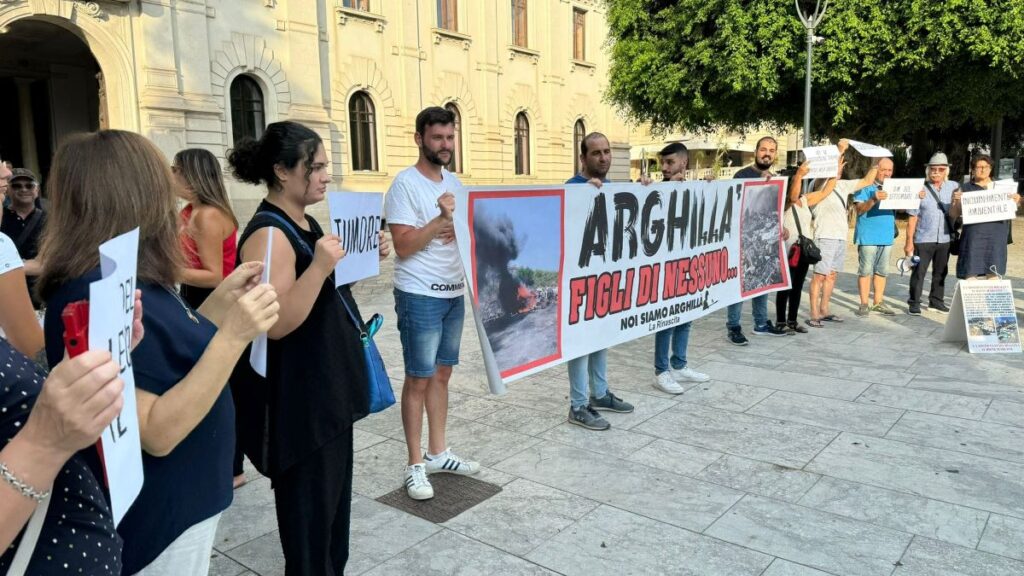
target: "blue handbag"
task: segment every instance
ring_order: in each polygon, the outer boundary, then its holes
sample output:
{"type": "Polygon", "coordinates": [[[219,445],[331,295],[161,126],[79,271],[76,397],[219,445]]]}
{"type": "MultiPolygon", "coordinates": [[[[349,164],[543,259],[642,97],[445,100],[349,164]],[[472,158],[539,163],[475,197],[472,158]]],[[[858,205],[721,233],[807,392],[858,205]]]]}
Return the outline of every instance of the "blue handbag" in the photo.
{"type": "Polygon", "coordinates": [[[351,309],[343,296],[342,301],[352,321],[360,331],[360,335],[366,367],[367,375],[368,408],[370,413],[377,413],[395,404],[396,400],[382,357],[373,339],[374,334],[378,331],[383,322],[383,317],[379,314],[374,314],[368,323],[363,325],[351,309]]]}
{"type": "MultiPolygon", "coordinates": [[[[395,404],[396,400],[382,357],[373,339],[383,322],[383,317],[379,314],[374,314],[369,323],[363,324],[360,319],[353,311],[344,297],[339,293],[338,295],[354,325],[359,330],[367,376],[367,393],[369,413],[377,413],[395,404]]],[[[264,215],[272,218],[282,224],[290,235],[295,238],[306,253],[311,255],[312,251],[290,222],[273,212],[258,212],[256,216],[264,215]]]]}

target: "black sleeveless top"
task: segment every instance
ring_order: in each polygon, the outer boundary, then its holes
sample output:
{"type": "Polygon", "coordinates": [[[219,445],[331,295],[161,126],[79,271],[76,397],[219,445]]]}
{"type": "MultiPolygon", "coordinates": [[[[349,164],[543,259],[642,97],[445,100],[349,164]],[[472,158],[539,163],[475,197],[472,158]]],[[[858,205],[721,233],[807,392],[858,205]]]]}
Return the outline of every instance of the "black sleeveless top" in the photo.
{"type": "MultiPolygon", "coordinates": [[[[281,340],[268,340],[267,379],[262,378],[251,369],[248,350],[242,357],[230,381],[237,408],[238,438],[243,450],[257,468],[273,479],[344,432],[368,413],[367,376],[358,330],[345,309],[342,297],[361,321],[361,317],[348,285],[335,289],[332,273],[325,281],[305,321],[281,340]]],[[[282,210],[264,200],[240,237],[238,263],[241,264],[241,250],[248,238],[261,227],[276,227],[285,234],[295,254],[295,275],[298,279],[312,263],[316,241],[325,234],[313,217],[305,216],[311,231],[304,230],[282,210]],[[259,212],[272,212],[292,224],[294,232],[288,230],[283,223],[259,212]],[[302,236],[301,240],[294,237],[295,232],[302,236]]]]}

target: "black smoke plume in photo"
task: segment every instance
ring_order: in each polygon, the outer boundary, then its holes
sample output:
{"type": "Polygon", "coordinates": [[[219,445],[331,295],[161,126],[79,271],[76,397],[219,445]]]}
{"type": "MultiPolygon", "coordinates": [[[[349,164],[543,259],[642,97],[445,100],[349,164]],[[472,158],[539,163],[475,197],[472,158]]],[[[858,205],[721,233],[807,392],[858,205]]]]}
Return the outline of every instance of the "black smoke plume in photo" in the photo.
{"type": "Polygon", "coordinates": [[[474,215],[475,248],[478,265],[478,281],[481,290],[492,285],[494,276],[497,277],[497,296],[502,309],[508,315],[520,310],[520,289],[522,282],[509,270],[509,263],[517,258],[522,240],[516,238],[513,222],[505,214],[494,216],[479,208],[474,215]]]}

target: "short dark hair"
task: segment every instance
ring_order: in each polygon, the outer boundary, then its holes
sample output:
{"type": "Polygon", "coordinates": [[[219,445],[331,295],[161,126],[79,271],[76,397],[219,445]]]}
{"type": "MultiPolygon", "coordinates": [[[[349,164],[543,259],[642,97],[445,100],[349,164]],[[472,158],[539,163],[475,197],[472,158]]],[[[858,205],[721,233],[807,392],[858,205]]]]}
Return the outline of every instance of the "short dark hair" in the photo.
{"type": "Polygon", "coordinates": [[[976,168],[976,166],[979,161],[983,161],[989,164],[990,167],[994,167],[994,160],[990,155],[986,154],[977,154],[971,161],[970,166],[972,170],[976,168]]]}
{"type": "Polygon", "coordinates": [[[588,149],[588,142],[593,139],[598,137],[603,138],[607,141],[611,141],[602,133],[596,131],[587,134],[582,140],[580,144],[580,152],[582,156],[586,156],[588,149]]]}
{"type": "Polygon", "coordinates": [[[680,142],[672,142],[667,145],[658,153],[660,157],[676,154],[680,154],[688,157],[688,150],[686,146],[680,142]]]}
{"type": "Polygon", "coordinates": [[[433,106],[423,109],[417,116],[415,122],[415,129],[417,134],[423,135],[428,127],[439,124],[445,125],[454,124],[455,120],[454,113],[442,107],[433,106]]]}
{"type": "Polygon", "coordinates": [[[764,136],[758,140],[755,145],[755,152],[759,148],[762,143],[766,141],[770,141],[774,143],[778,148],[778,143],[775,137],[769,136],[764,136]]]}

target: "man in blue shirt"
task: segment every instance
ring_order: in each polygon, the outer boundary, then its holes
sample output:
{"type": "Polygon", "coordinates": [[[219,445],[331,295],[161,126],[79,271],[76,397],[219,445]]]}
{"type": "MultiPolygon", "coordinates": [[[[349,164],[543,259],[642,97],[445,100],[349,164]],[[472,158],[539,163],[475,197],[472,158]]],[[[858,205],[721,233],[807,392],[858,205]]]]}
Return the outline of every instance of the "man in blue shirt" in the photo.
{"type": "Polygon", "coordinates": [[[882,188],[883,181],[892,175],[894,165],[891,159],[883,158],[878,162],[876,182],[856,192],[853,199],[858,213],[854,236],[854,242],[858,249],[859,262],[858,269],[858,286],[860,305],[856,312],[857,316],[865,317],[872,311],[889,316],[896,313],[884,304],[883,300],[890,255],[896,229],[893,210],[881,210],[878,206],[881,201],[887,198],[887,194],[882,188]],[[874,293],[873,305],[868,305],[870,292],[873,287],[874,293]]]}
{"type": "MultiPolygon", "coordinates": [[[[757,140],[754,164],[739,170],[733,178],[770,178],[776,175],[772,170],[777,156],[777,140],[769,135],[757,140]]],[[[762,294],[751,298],[752,313],[754,321],[753,333],[757,335],[772,336],[784,336],[788,334],[784,326],[774,326],[768,318],[768,294],[762,294]]],[[[727,336],[733,344],[741,346],[747,345],[748,341],[742,331],[741,325],[742,301],[727,306],[727,336]]],[[[783,240],[789,236],[783,227],[783,240]]],[[[788,332],[790,336],[796,332],[788,332]]]]}
{"type": "MultiPolygon", "coordinates": [[[[607,368],[607,350],[601,350],[568,361],[571,406],[568,418],[568,422],[593,430],[607,430],[611,425],[597,411],[608,411],[620,413],[632,413],[635,407],[616,396],[609,390],[606,376],[607,368]]],[[[598,188],[609,181],[607,175],[611,165],[612,155],[610,144],[606,136],[597,132],[592,132],[584,137],[580,145],[580,155],[581,171],[565,182],[568,184],[583,184],[588,183],[598,188]]],[[[643,183],[650,184],[650,179],[644,174],[641,178],[643,183]]]]}
{"type": "Polygon", "coordinates": [[[950,251],[950,230],[946,215],[952,207],[953,195],[960,187],[956,182],[948,180],[949,166],[945,153],[935,153],[929,162],[927,169],[928,180],[925,184],[928,193],[923,194],[919,210],[908,210],[909,217],[905,253],[908,258],[916,254],[920,260],[911,274],[908,310],[909,315],[920,315],[924,278],[931,263],[932,273],[928,305],[937,312],[946,313],[950,311],[944,302],[944,285],[947,274],[950,251]]]}

